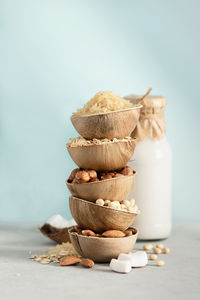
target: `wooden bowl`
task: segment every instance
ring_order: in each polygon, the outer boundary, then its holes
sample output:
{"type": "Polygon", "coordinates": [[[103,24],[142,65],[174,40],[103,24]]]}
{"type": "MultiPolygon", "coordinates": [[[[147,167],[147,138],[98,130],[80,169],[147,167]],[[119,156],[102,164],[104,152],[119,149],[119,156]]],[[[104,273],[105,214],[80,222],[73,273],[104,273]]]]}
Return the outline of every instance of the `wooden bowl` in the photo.
{"type": "Polygon", "coordinates": [[[113,258],[117,258],[120,253],[129,253],[133,248],[136,242],[138,234],[138,230],[135,228],[135,232],[132,236],[128,236],[120,238],[112,238],[94,237],[90,237],[79,235],[72,227],[69,231],[70,239],[75,249],[80,256],[92,259],[96,262],[109,262],[113,258]]]}
{"type": "Polygon", "coordinates": [[[104,143],[96,145],[92,145],[72,147],[67,147],[69,153],[74,162],[81,168],[86,169],[93,169],[97,171],[115,170],[123,168],[128,162],[133,154],[135,147],[136,143],[134,139],[130,139],[132,140],[128,140],[113,142],[104,143]]]}
{"type": "Polygon", "coordinates": [[[71,121],[75,128],[81,136],[87,139],[91,139],[95,138],[100,139],[106,138],[110,139],[117,138],[122,138],[128,136],[130,136],[132,132],[135,128],[139,118],[140,108],[143,106],[139,104],[134,107],[127,109],[116,111],[105,113],[89,115],[77,116],[71,116],[71,121]]]}
{"type": "Polygon", "coordinates": [[[95,202],[97,199],[101,198],[105,200],[117,201],[121,201],[127,198],[133,188],[135,182],[135,178],[136,172],[134,171],[133,170],[134,174],[132,175],[127,175],[122,177],[118,177],[104,180],[95,182],[91,182],[79,184],[73,183],[69,183],[66,181],[67,186],[72,195],[73,196],[79,198],[84,199],[91,202],[95,202]]]}
{"type": "Polygon", "coordinates": [[[118,210],[114,209],[104,206],[100,206],[94,203],[81,199],[71,196],[69,199],[69,204],[71,213],[74,219],[79,226],[83,228],[88,228],[92,230],[97,232],[101,232],[112,229],[117,230],[125,231],[129,227],[131,226],[137,215],[136,213],[132,213],[118,210]]]}

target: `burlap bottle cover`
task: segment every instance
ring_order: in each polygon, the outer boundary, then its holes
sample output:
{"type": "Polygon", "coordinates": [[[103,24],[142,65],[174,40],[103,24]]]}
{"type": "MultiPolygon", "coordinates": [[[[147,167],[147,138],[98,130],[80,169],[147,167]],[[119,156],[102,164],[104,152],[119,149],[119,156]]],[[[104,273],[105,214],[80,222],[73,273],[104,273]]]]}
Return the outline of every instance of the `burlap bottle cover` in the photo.
{"type": "Polygon", "coordinates": [[[136,95],[130,95],[126,97],[123,98],[127,99],[134,104],[136,104],[141,103],[143,106],[140,111],[140,116],[139,121],[135,129],[132,134],[132,137],[137,138],[138,141],[142,141],[146,138],[156,139],[160,139],[164,136],[166,127],[166,125],[164,121],[164,110],[166,102],[166,99],[162,96],[148,96],[142,100],[141,99],[142,96],[136,95]]]}

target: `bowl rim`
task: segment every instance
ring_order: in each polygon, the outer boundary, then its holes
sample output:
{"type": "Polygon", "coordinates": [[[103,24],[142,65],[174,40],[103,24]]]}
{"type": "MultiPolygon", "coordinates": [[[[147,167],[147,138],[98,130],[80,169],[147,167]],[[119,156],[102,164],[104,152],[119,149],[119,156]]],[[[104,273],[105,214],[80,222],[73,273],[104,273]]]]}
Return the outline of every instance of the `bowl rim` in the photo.
{"type": "MultiPolygon", "coordinates": [[[[120,210],[119,210],[105,206],[101,206],[93,202],[88,201],[71,195],[70,194],[69,199],[72,199],[73,202],[73,198],[74,198],[81,202],[85,202],[89,204],[90,205],[92,205],[100,208],[101,209],[107,209],[114,210],[117,214],[120,213],[118,214],[123,214],[128,215],[126,214],[133,215],[137,216],[139,213],[134,213],[126,211],[120,210]]],[[[115,201],[110,201],[113,202],[115,201]]]]}
{"type": "Polygon", "coordinates": [[[137,239],[137,237],[139,232],[138,228],[134,227],[131,227],[131,226],[126,230],[131,229],[137,230],[136,231],[136,232],[130,236],[120,237],[116,238],[112,237],[113,238],[104,237],[88,236],[86,236],[79,234],[78,233],[73,231],[75,226],[74,226],[68,230],[69,234],[70,235],[74,235],[79,237],[89,239],[87,238],[94,240],[111,240],[116,239],[114,240],[126,239],[130,239],[134,237],[136,237],[136,241],[137,239]]]}
{"type": "MultiPolygon", "coordinates": [[[[66,145],[66,148],[69,149],[77,148],[92,147],[96,146],[109,145],[124,143],[130,142],[134,142],[136,145],[136,140],[138,139],[130,137],[130,139],[126,140],[124,138],[124,141],[122,137],[122,139],[118,139],[118,141],[112,141],[112,139],[109,139],[113,142],[104,142],[101,144],[94,144],[82,145],[78,145],[74,147],[68,146],[68,142],[66,145]]],[[[97,139],[100,140],[105,140],[103,139],[97,139]]]]}
{"type": "Polygon", "coordinates": [[[70,118],[71,120],[77,118],[82,118],[87,117],[98,116],[111,114],[116,113],[127,111],[139,109],[143,107],[143,105],[141,104],[136,104],[134,107],[128,108],[125,109],[112,111],[104,113],[98,113],[92,114],[82,115],[74,116],[72,113],[72,116],[70,118]]]}
{"type": "Polygon", "coordinates": [[[108,179],[101,180],[94,182],[78,183],[69,183],[67,178],[65,182],[67,184],[65,185],[70,185],[72,186],[77,185],[79,186],[83,184],[85,185],[88,184],[99,184],[106,181],[106,182],[108,181],[115,180],[119,180],[123,179],[122,180],[127,177],[132,177],[136,176],[137,173],[134,169],[133,171],[134,173],[130,175],[126,175],[118,177],[116,177],[108,179]]]}

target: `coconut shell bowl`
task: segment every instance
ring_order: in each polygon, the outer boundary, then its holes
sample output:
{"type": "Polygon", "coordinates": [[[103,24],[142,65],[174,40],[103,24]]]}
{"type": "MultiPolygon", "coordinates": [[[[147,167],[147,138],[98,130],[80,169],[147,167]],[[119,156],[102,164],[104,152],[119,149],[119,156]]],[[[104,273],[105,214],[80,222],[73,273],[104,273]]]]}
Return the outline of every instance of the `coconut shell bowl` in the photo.
{"type": "Polygon", "coordinates": [[[137,215],[136,213],[133,213],[119,210],[104,206],[100,206],[94,203],[81,199],[70,196],[69,199],[69,204],[71,213],[74,219],[78,225],[82,228],[88,228],[96,232],[102,232],[108,230],[119,230],[124,231],[131,226],[137,215]]]}
{"type": "Polygon", "coordinates": [[[121,201],[127,198],[134,186],[136,173],[137,172],[133,171],[133,174],[120,177],[116,177],[109,179],[101,180],[101,181],[81,183],[70,183],[66,180],[66,184],[72,196],[79,198],[84,199],[91,202],[95,202],[96,200],[100,198],[104,199],[108,199],[112,201],[121,201]]]}
{"type": "Polygon", "coordinates": [[[128,162],[133,154],[136,144],[135,139],[123,139],[120,141],[104,142],[100,144],[94,144],[81,146],[71,147],[67,145],[68,152],[73,160],[79,168],[88,169],[93,169],[97,171],[102,170],[106,171],[107,170],[114,170],[119,169],[125,166],[128,162]]]}
{"type": "Polygon", "coordinates": [[[96,262],[109,262],[113,258],[117,258],[120,253],[129,253],[133,249],[137,239],[138,234],[138,230],[136,228],[132,228],[133,232],[131,236],[120,237],[116,238],[111,238],[91,236],[84,236],[77,233],[74,227],[69,230],[70,239],[75,249],[80,256],[92,259],[96,262]]]}
{"type": "Polygon", "coordinates": [[[71,118],[72,123],[79,134],[83,137],[87,139],[91,139],[95,138],[100,139],[106,138],[110,139],[117,138],[122,138],[128,136],[130,136],[132,132],[135,128],[139,118],[140,112],[140,108],[143,106],[139,104],[134,107],[122,110],[105,113],[95,114],[91,115],[73,116],[71,118]]]}

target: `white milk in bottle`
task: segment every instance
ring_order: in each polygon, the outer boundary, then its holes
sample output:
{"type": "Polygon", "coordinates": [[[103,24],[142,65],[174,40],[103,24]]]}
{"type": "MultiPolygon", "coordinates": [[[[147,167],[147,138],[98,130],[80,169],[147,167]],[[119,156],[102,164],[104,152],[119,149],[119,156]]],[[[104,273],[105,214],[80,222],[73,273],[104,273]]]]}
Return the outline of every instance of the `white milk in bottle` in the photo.
{"type": "MultiPolygon", "coordinates": [[[[144,106],[141,110],[139,122],[132,135],[137,139],[136,149],[129,163],[130,167],[137,171],[136,180],[134,189],[129,197],[134,197],[141,212],[137,217],[133,225],[139,229],[139,239],[148,240],[167,238],[169,236],[171,229],[171,177],[172,159],[171,150],[165,135],[165,128],[166,128],[163,116],[166,101],[164,97],[158,96],[148,96],[140,103],[144,106]]],[[[141,97],[136,95],[131,95],[125,98],[136,104],[141,97]]]]}

